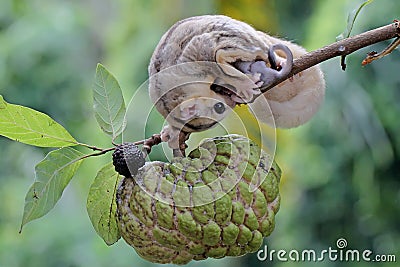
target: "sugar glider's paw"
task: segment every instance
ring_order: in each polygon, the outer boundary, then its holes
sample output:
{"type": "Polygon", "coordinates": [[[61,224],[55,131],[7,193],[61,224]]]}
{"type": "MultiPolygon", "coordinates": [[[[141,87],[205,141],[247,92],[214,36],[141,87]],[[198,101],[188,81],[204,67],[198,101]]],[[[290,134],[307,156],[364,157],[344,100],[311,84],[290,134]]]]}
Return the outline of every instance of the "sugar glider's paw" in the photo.
{"type": "Polygon", "coordinates": [[[235,64],[236,68],[245,74],[256,84],[258,88],[267,87],[273,84],[276,80],[287,76],[290,72],[292,68],[293,62],[293,56],[290,49],[286,46],[282,44],[278,44],[271,46],[268,52],[269,63],[269,67],[266,62],[261,60],[238,62],[235,64]],[[286,59],[278,57],[275,53],[276,50],[280,50],[284,52],[286,59]]]}
{"type": "Polygon", "coordinates": [[[179,149],[179,136],[180,130],[169,125],[166,125],[162,130],[160,134],[161,136],[161,141],[164,142],[168,142],[168,146],[172,149],[179,149]]]}
{"type": "Polygon", "coordinates": [[[257,83],[252,83],[253,86],[243,86],[239,88],[238,89],[236,93],[237,94],[232,95],[231,98],[234,101],[238,104],[246,104],[252,101],[256,95],[258,95],[261,93],[259,89],[258,88],[260,87],[255,84],[257,83]]]}

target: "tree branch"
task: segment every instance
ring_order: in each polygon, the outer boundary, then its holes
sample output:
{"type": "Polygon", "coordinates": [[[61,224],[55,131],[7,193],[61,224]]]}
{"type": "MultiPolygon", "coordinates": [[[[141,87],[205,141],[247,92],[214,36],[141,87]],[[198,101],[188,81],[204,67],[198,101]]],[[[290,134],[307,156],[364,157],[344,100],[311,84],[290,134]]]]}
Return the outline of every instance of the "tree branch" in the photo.
{"type": "MultiPolygon", "coordinates": [[[[344,57],[360,49],[374,44],[383,41],[395,38],[400,38],[400,21],[395,21],[388,25],[375,29],[341,40],[329,45],[311,52],[307,53],[293,61],[293,66],[291,72],[286,76],[275,80],[272,84],[267,87],[261,88],[261,92],[264,93],[282,82],[299,73],[309,68],[334,57],[341,56],[342,58],[341,64],[343,69],[345,66],[344,57]]],[[[400,40],[396,40],[390,46],[381,53],[370,53],[367,57],[367,63],[363,60],[363,65],[367,64],[371,61],[386,55],[392,51],[396,46],[400,44],[400,40]]],[[[183,133],[179,140],[180,149],[174,150],[174,156],[184,156],[186,146],[185,142],[189,137],[183,133]]],[[[256,98],[262,94],[254,97],[253,102],[256,98]]]]}
{"type": "Polygon", "coordinates": [[[360,49],[374,44],[383,41],[395,38],[400,36],[400,21],[395,21],[394,23],[353,36],[339,41],[314,51],[305,54],[299,58],[294,60],[292,69],[288,76],[277,80],[271,85],[261,89],[262,94],[263,93],[296,74],[300,73],[302,71],[327,60],[334,57],[348,55],[360,49]]]}

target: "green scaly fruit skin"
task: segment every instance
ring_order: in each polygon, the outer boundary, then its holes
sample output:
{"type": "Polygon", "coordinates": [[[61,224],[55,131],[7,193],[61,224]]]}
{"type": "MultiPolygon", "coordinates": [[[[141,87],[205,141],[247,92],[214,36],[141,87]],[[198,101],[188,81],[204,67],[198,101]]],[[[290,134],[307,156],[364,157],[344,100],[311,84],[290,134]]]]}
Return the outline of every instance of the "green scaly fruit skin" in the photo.
{"type": "Polygon", "coordinates": [[[143,258],[154,263],[164,263],[185,264],[192,260],[202,260],[209,257],[220,258],[227,256],[238,256],[257,251],[262,244],[263,238],[270,235],[274,228],[276,214],[280,206],[279,184],[281,171],[270,155],[263,151],[251,140],[239,135],[229,135],[206,140],[199,148],[191,152],[187,158],[175,158],[172,163],[154,162],[148,163],[140,169],[135,179],[123,178],[117,193],[117,214],[121,236],[143,258]],[[259,181],[255,190],[251,190],[250,184],[259,181]],[[216,147],[216,155],[211,153],[214,143],[216,147]]]}

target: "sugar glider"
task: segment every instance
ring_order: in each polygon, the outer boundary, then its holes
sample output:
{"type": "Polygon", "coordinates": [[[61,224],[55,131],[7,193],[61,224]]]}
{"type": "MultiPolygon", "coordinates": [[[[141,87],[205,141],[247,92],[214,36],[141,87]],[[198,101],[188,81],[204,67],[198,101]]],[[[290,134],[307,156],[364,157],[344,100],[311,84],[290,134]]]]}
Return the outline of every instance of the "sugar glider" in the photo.
{"type": "Polygon", "coordinates": [[[149,66],[149,89],[150,97],[158,111],[165,117],[168,124],[161,132],[162,141],[168,141],[170,148],[179,149],[178,135],[181,131],[188,134],[209,129],[226,117],[235,105],[250,103],[255,110],[263,110],[267,100],[272,112],[258,116],[258,119],[275,127],[288,128],[296,127],[306,122],[316,113],[324,98],[325,84],[323,74],[319,66],[314,66],[290,78],[259,96],[261,88],[270,85],[278,77],[286,75],[291,71],[293,60],[307,53],[304,48],[291,42],[271,36],[255,29],[246,23],[221,15],[205,15],[185,19],[174,24],[162,37],[151,58],[149,66]]]}

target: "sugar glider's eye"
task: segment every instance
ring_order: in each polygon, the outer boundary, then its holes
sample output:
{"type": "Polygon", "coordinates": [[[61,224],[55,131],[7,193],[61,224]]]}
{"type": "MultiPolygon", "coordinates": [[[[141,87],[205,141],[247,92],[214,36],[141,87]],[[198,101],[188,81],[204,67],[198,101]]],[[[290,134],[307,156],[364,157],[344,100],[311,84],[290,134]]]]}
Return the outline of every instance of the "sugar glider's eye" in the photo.
{"type": "Polygon", "coordinates": [[[226,108],[225,109],[225,105],[221,102],[219,102],[214,105],[214,109],[216,113],[220,114],[224,113],[226,108]]]}

